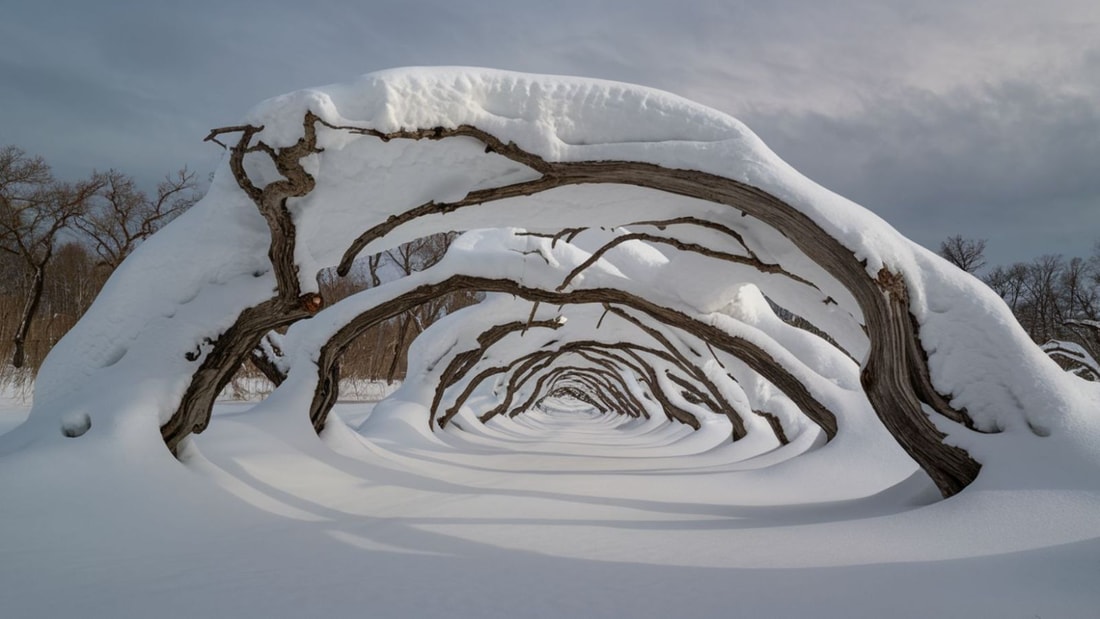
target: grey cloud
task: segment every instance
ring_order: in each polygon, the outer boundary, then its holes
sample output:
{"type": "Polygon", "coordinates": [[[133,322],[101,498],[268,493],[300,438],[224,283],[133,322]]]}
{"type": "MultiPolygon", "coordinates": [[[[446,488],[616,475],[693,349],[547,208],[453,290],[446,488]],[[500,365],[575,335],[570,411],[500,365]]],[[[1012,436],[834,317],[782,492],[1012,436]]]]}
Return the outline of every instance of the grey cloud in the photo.
{"type": "Polygon", "coordinates": [[[946,235],[957,233],[990,238],[990,251],[1004,259],[1027,259],[1021,252],[1084,254],[1100,236],[1100,174],[1095,173],[1100,156],[1100,107],[1091,98],[1051,94],[1038,85],[1013,82],[943,96],[914,92],[900,98],[869,101],[864,114],[840,117],[759,111],[745,118],[782,157],[812,178],[874,210],[917,241],[934,248],[946,235]]]}

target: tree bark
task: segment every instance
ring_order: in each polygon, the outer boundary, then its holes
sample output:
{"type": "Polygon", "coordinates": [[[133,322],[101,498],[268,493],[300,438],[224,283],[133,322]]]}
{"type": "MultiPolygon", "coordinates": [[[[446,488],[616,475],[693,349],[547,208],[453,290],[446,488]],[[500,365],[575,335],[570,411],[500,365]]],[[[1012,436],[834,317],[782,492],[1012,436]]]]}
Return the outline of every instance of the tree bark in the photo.
{"type": "Polygon", "coordinates": [[[261,345],[252,349],[249,355],[249,362],[269,380],[276,387],[282,384],[285,380],[287,376],[277,364],[275,360],[270,357],[262,345],[263,338],[261,338],[261,345]]]}
{"type": "MultiPolygon", "coordinates": [[[[175,413],[168,422],[161,427],[161,433],[167,446],[176,455],[180,444],[190,433],[200,433],[207,427],[215,400],[232,378],[237,369],[246,361],[265,335],[272,330],[308,316],[308,312],[297,307],[285,308],[277,298],[243,310],[231,327],[221,334],[217,340],[206,344],[211,350],[203,359],[198,369],[193,373],[191,381],[175,413]]],[[[201,356],[201,349],[188,354],[196,360],[201,356]]]]}
{"type": "Polygon", "coordinates": [[[534,311],[530,319],[526,322],[514,321],[494,326],[477,336],[478,348],[461,352],[453,356],[448,365],[440,376],[430,409],[429,427],[434,431],[437,410],[447,388],[453,385],[472,368],[474,364],[484,356],[491,347],[510,334],[519,331],[526,332],[528,328],[535,327],[557,329],[561,327],[563,323],[557,319],[537,321],[533,320],[534,311]]]}
{"type": "Polygon", "coordinates": [[[386,376],[387,383],[392,385],[395,381],[400,362],[401,354],[404,349],[404,343],[408,336],[409,329],[412,321],[411,310],[403,315],[400,321],[400,326],[391,350],[390,361],[386,376]]]}
{"type": "MultiPolygon", "coordinates": [[[[35,265],[32,276],[30,285],[17,329],[13,337],[13,353],[11,362],[14,368],[22,368],[25,362],[25,343],[33,320],[40,304],[44,289],[45,271],[45,260],[42,263],[35,265]]],[[[45,258],[48,262],[49,253],[45,258]]]]}

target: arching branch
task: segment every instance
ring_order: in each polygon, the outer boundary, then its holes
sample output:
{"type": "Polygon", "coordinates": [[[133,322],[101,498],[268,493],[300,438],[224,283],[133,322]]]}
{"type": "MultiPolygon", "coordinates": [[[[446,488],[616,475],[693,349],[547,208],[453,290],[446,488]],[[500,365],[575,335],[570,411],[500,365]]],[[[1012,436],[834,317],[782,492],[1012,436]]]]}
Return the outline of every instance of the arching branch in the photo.
{"type": "Polygon", "coordinates": [[[525,331],[532,327],[541,328],[558,329],[564,324],[560,319],[515,321],[494,326],[477,336],[478,348],[460,352],[453,357],[440,376],[430,409],[429,427],[434,430],[437,410],[447,389],[452,386],[471,369],[478,360],[482,359],[490,348],[512,333],[525,331]]]}
{"type": "MultiPolygon", "coordinates": [[[[437,283],[423,285],[390,301],[378,305],[357,316],[340,329],[319,352],[318,367],[320,381],[328,379],[343,347],[364,329],[426,299],[457,290],[473,290],[511,294],[528,300],[558,305],[608,302],[628,307],[641,312],[660,322],[673,325],[744,361],[751,369],[767,379],[784,393],[831,438],[836,434],[836,417],[812,395],[800,381],[778,363],[765,351],[754,344],[708,324],[693,319],[687,315],[617,289],[580,289],[567,292],[559,292],[527,287],[511,280],[456,275],[437,283]]],[[[315,427],[321,427],[332,403],[315,397],[310,413],[315,427]]],[[[498,374],[510,368],[506,366],[492,371],[498,374]]],[[[614,347],[601,341],[601,347],[614,347]]]]}
{"type": "Polygon", "coordinates": [[[747,435],[747,429],[740,413],[725,398],[717,387],[705,375],[703,370],[686,358],[672,342],[656,329],[644,323],[621,309],[607,304],[608,310],[635,326],[664,347],[695,380],[705,385],[710,394],[706,401],[712,404],[712,410],[727,416],[733,427],[732,433],[734,442],[747,435]]]}
{"type": "MultiPolygon", "coordinates": [[[[254,199],[273,231],[271,259],[278,284],[278,306],[262,306],[286,321],[296,309],[289,308],[291,292],[298,289],[293,262],[292,228],[283,229],[286,198],[303,195],[312,189],[312,179],[300,165],[301,158],[316,151],[314,127],[319,123],[332,129],[374,136],[385,141],[394,139],[435,140],[457,137],[477,139],[487,151],[526,166],[541,176],[533,180],[474,191],[457,201],[425,204],[393,216],[367,230],[346,251],[340,264],[340,273],[346,275],[355,256],[372,241],[417,218],[502,199],[525,196],[555,188],[583,184],[615,184],[635,186],[731,207],[736,214],[750,215],[782,235],[851,294],[862,314],[870,345],[860,380],[878,417],[908,454],[928,473],[946,497],[956,493],[975,478],[981,466],[963,450],[944,443],[944,434],[931,422],[926,409],[972,429],[990,431],[996,428],[977,428],[965,410],[952,407],[950,394],[940,394],[932,383],[926,355],[920,341],[920,327],[909,311],[908,288],[902,276],[884,265],[874,277],[861,260],[811,218],[767,192],[735,180],[700,171],[667,168],[651,163],[628,161],[584,161],[550,162],[473,126],[417,128],[385,133],[367,128],[332,125],[307,112],[303,124],[303,138],[289,148],[274,149],[261,142],[247,146],[260,127],[240,127],[242,137],[231,153],[230,168],[239,176],[244,153],[266,153],[285,178],[262,189],[238,179],[245,193],[254,199]]],[[[786,394],[831,435],[835,433],[835,418],[796,380],[765,353],[742,341],[730,341],[727,333],[709,341],[721,348],[727,346],[786,394]]],[[[183,422],[183,435],[165,435],[171,448],[193,427],[202,428],[204,419],[183,422]]],[[[205,366],[206,359],[195,381],[212,386],[208,379],[198,380],[205,370],[217,375],[225,368],[205,366]]],[[[247,349],[222,361],[236,365],[247,355],[247,349]]],[[[530,300],[547,298],[544,291],[530,300]]],[[[237,321],[255,318],[245,313],[237,321]]],[[[215,349],[222,345],[223,336],[215,344],[215,349]]],[[[655,310],[635,307],[647,313],[655,310]]],[[[214,131],[211,140],[222,133],[214,131]]]]}
{"type": "Polygon", "coordinates": [[[616,237],[591,254],[586,260],[572,270],[563,280],[557,290],[565,290],[575,277],[600,260],[607,252],[623,243],[635,240],[669,245],[681,251],[688,252],[732,263],[751,267],[761,272],[779,274],[789,278],[800,283],[813,286],[810,282],[798,276],[788,272],[778,265],[765,263],[752,256],[743,256],[714,250],[698,244],[685,242],[672,238],[655,235],[648,233],[637,232],[626,234],[616,237]]]}

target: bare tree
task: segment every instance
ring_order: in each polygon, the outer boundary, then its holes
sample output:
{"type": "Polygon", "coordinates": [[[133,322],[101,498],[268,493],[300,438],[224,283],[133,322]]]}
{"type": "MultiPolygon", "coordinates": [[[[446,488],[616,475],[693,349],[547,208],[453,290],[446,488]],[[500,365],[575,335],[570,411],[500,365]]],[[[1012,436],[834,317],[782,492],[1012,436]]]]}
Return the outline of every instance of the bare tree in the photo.
{"type": "Polygon", "coordinates": [[[986,239],[967,239],[959,235],[955,235],[943,241],[940,245],[939,254],[956,266],[970,273],[975,273],[986,265],[984,254],[986,239]]]}
{"type": "Polygon", "coordinates": [[[184,167],[158,184],[155,196],[151,198],[136,187],[133,178],[113,169],[99,176],[102,186],[91,206],[73,221],[74,225],[84,233],[92,243],[101,263],[113,270],[145,239],[196,202],[199,196],[196,191],[195,174],[184,167]]]}
{"type": "Polygon", "coordinates": [[[23,276],[26,281],[22,312],[13,339],[12,365],[18,368],[23,366],[25,359],[25,344],[31,323],[39,307],[43,293],[47,268],[53,256],[60,232],[85,211],[92,196],[105,185],[102,176],[96,175],[91,179],[75,183],[62,183],[53,178],[48,164],[40,157],[29,157],[23,150],[13,146],[7,146],[0,150],[0,249],[19,258],[23,268],[23,276]]]}
{"type": "MultiPolygon", "coordinates": [[[[1064,365],[1078,358],[1093,359],[1100,357],[1100,330],[1094,325],[1100,325],[1100,247],[1097,254],[1088,259],[1076,257],[1068,260],[1059,255],[1044,255],[1026,263],[1020,262],[1008,267],[996,267],[985,278],[986,283],[1004,299],[1020,323],[1034,341],[1040,344],[1057,360],[1064,365]]],[[[1069,363],[1072,369],[1081,364],[1069,363]]],[[[1092,376],[1091,372],[1079,375],[1092,376]]]]}
{"type": "Polygon", "coordinates": [[[985,283],[1004,299],[1012,311],[1019,317],[1019,309],[1024,297],[1024,283],[1027,277],[1028,265],[1024,263],[1018,262],[1009,267],[997,266],[984,278],[985,283]]]}
{"type": "MultiPolygon", "coordinates": [[[[407,355],[407,351],[414,337],[424,331],[432,322],[445,315],[455,295],[451,294],[437,298],[431,301],[412,308],[397,319],[398,327],[396,338],[392,339],[390,361],[385,377],[387,383],[393,384],[398,377],[398,371],[407,355]]],[[[403,244],[394,250],[389,250],[384,253],[404,276],[429,268],[440,261],[453,240],[457,236],[454,232],[431,235],[403,244]]],[[[372,280],[377,277],[372,269],[372,280]]]]}
{"type": "MultiPolygon", "coordinates": [[[[460,308],[477,302],[480,297],[475,291],[456,291],[415,306],[397,316],[373,326],[362,333],[348,348],[342,356],[341,367],[342,376],[386,381],[391,384],[403,378],[409,348],[413,340],[435,321],[460,308]]],[[[441,260],[457,234],[450,232],[434,234],[405,243],[392,249],[368,256],[365,271],[359,269],[345,277],[340,277],[332,270],[323,270],[318,277],[323,297],[333,303],[369,287],[376,287],[387,281],[429,268],[441,260]]]]}

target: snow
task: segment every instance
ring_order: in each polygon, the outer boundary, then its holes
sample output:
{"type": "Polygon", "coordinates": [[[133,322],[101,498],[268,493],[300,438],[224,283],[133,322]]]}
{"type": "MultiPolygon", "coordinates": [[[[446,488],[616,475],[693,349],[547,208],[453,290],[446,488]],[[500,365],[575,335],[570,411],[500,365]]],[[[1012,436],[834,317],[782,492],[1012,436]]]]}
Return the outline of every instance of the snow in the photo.
{"type": "Polygon", "coordinates": [[[799,456],[779,466],[745,471],[730,461],[724,428],[681,434],[679,425],[621,420],[584,411],[532,413],[469,433],[429,434],[414,404],[391,401],[370,411],[371,404],[341,404],[335,415],[362,423],[361,432],[334,422],[319,441],[287,428],[286,417],[237,405],[222,405],[208,431],[194,439],[183,467],[155,448],[135,465],[132,454],[112,454],[100,443],[78,438],[64,449],[28,450],[5,457],[0,472],[0,590],[6,617],[74,616],[95,617],[280,617],[366,614],[379,617],[584,617],[851,616],[1092,617],[1095,611],[1100,495],[1069,473],[1075,488],[976,489],[934,504],[935,492],[900,458],[885,459],[886,476],[869,467],[845,469],[842,451],[832,451],[833,469],[799,456]],[[850,484],[863,475],[878,477],[877,491],[850,493],[850,484]]]}
{"type": "MultiPolygon", "coordinates": [[[[266,224],[222,163],[206,198],[143,245],[119,268],[84,319],[55,348],[41,369],[32,405],[7,392],[0,401],[0,602],[4,617],[290,616],[549,617],[869,616],[1092,617],[1100,603],[1100,386],[1064,372],[1027,338],[1001,300],[977,280],[909,241],[873,214],[796,173],[737,120],[673,95],[627,84],[466,68],[411,68],[371,74],[348,83],[300,91],[263,102],[245,120],[265,127],[258,137],[275,147],[297,141],[307,109],[331,124],[383,131],[471,124],[550,161],[626,160],[699,170],[754,185],[782,199],[833,235],[875,274],[884,266],[903,275],[935,386],[993,435],[973,432],[933,415],[947,437],[984,465],[977,482],[945,502],[883,428],[860,388],[859,371],[869,346],[853,296],[778,231],[726,207],[636,187],[585,184],[458,210],[404,226],[365,248],[366,255],[439,230],[468,230],[437,266],[350,297],[293,326],[280,342],[289,379],[259,405],[219,404],[208,430],[185,441],[178,461],[164,448],[158,428],[172,415],[197,363],[241,311],[272,296],[266,224]],[[607,287],[645,297],[763,349],[837,415],[839,432],[829,443],[784,394],[744,363],[671,326],[657,329],[733,402],[778,416],[791,443],[781,446],[761,417],[747,416],[748,437],[731,443],[729,422],[666,389],[683,409],[699,411],[699,432],[667,419],[653,406],[649,418],[605,415],[574,400],[553,397],[513,418],[475,419],[498,402],[492,383],[478,386],[446,430],[430,430],[428,410],[440,372],[488,326],[530,316],[531,303],[500,295],[444,319],[415,342],[406,383],[378,404],[341,403],[318,438],[307,417],[320,345],[362,311],[425,284],[458,274],[507,279],[552,290],[614,235],[657,228],[629,224],[684,216],[705,218],[735,230],[743,244],[707,229],[676,230],[685,241],[781,266],[790,278],[634,241],[616,247],[569,283],[568,291],[607,287]],[[779,321],[768,298],[806,318],[840,345],[779,321]],[[527,235],[571,226],[590,228],[569,242],[527,235]]],[[[335,264],[354,237],[392,215],[426,202],[458,199],[471,190],[530,180],[539,175],[467,138],[387,141],[345,130],[321,129],[321,151],[304,162],[319,183],[313,192],[288,204],[296,222],[303,291],[316,290],[316,269],[335,264]]],[[[655,344],[627,321],[593,306],[539,307],[537,319],[563,318],[560,327],[509,334],[476,364],[481,369],[581,340],[655,344]]],[[[277,180],[276,170],[256,157],[247,166],[258,184],[277,180]]],[[[646,386],[620,367],[625,388],[644,399],[646,386]]],[[[462,380],[443,395],[446,409],[467,385],[462,380]]],[[[663,385],[673,365],[653,360],[663,385]]]]}

